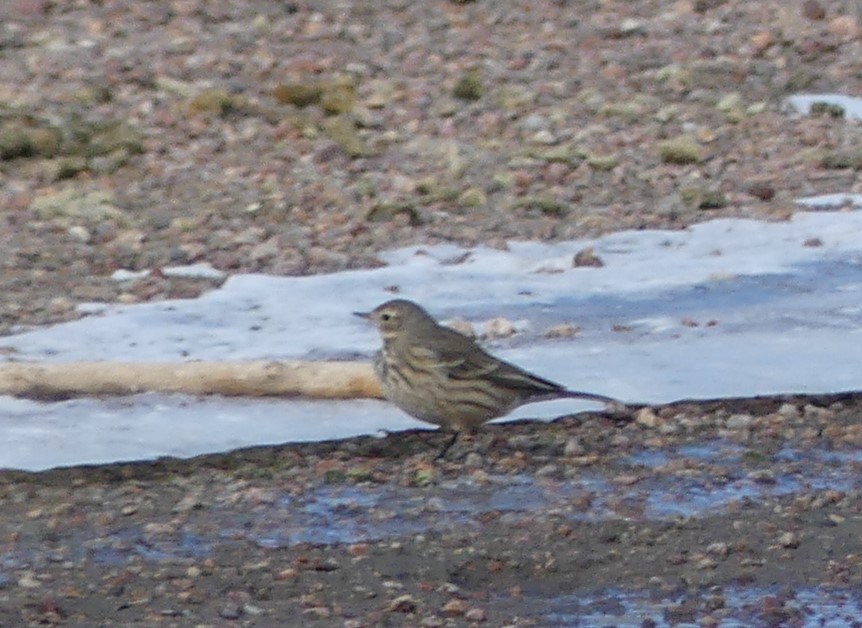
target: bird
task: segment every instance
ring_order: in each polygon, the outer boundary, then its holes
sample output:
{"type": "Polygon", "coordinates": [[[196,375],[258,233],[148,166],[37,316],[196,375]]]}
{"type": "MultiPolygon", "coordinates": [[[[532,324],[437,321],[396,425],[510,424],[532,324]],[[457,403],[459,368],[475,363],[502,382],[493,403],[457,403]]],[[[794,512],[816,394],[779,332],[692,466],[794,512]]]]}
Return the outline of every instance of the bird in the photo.
{"type": "Polygon", "coordinates": [[[505,415],[523,404],[561,398],[574,398],[600,402],[618,408],[621,403],[610,397],[598,394],[571,390],[560,384],[538,376],[488,353],[472,339],[452,329],[441,325],[421,306],[406,299],[394,299],[384,303],[369,312],[353,312],[358,316],[371,322],[378,329],[383,345],[374,357],[374,369],[384,397],[412,417],[454,432],[454,437],[441,455],[453,444],[461,432],[473,432],[486,422],[505,415]]]}

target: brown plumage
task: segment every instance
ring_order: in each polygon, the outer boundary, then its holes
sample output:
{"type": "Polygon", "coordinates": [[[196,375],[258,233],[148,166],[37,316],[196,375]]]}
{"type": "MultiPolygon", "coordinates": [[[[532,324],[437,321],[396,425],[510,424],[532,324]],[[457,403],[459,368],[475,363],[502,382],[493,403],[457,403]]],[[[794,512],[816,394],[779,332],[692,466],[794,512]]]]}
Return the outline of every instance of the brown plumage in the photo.
{"type": "Polygon", "coordinates": [[[371,321],[379,330],[384,344],[375,359],[375,369],[384,396],[401,409],[417,419],[456,431],[472,431],[488,421],[506,414],[523,404],[558,398],[575,398],[617,404],[612,398],[597,394],[569,390],[561,385],[533,374],[489,354],[471,339],[453,330],[438,324],[425,310],[411,301],[399,299],[386,302],[369,312],[355,314],[371,321]]]}

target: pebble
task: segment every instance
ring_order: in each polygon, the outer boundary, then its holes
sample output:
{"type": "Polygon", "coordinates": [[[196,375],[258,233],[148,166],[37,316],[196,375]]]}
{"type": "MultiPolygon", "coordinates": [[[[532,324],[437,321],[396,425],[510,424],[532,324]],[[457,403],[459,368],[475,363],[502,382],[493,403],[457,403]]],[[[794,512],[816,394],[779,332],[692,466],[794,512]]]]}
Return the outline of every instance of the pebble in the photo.
{"type": "Polygon", "coordinates": [[[33,572],[25,572],[17,581],[18,586],[25,588],[38,588],[42,586],[42,583],[38,580],[33,572]]]}
{"type": "Polygon", "coordinates": [[[734,414],[727,419],[726,424],[727,428],[732,429],[745,429],[750,428],[754,420],[753,416],[749,414],[734,414]]]}
{"type": "Polygon", "coordinates": [[[549,327],[543,334],[545,338],[569,338],[574,336],[579,332],[580,328],[576,325],[569,323],[564,323],[549,327]]]}
{"type": "Polygon", "coordinates": [[[778,540],[778,544],[785,548],[793,549],[799,547],[800,543],[799,535],[793,532],[785,532],[779,536],[778,540]]]}
{"type": "Polygon", "coordinates": [[[524,130],[536,132],[549,129],[549,121],[543,116],[536,114],[531,114],[522,120],[521,125],[524,130]]]}
{"type": "Polygon", "coordinates": [[[417,604],[415,599],[412,595],[406,594],[397,597],[390,601],[384,609],[390,612],[413,613],[417,608],[417,604]]]}
{"type": "Polygon", "coordinates": [[[659,424],[660,420],[656,413],[650,408],[646,407],[638,410],[636,417],[636,423],[648,428],[654,428],[659,424]]]}
{"type": "Polygon", "coordinates": [[[502,317],[498,317],[488,320],[483,326],[483,336],[490,338],[504,338],[512,336],[517,332],[515,326],[510,319],[502,317]]]}
{"type": "Polygon", "coordinates": [[[464,466],[472,469],[483,467],[485,463],[485,460],[483,456],[475,452],[469,452],[464,459],[464,466]]]}
{"type": "Polygon", "coordinates": [[[460,616],[465,614],[469,608],[467,603],[463,600],[455,598],[447,602],[442,609],[443,613],[449,616],[460,616]]]}

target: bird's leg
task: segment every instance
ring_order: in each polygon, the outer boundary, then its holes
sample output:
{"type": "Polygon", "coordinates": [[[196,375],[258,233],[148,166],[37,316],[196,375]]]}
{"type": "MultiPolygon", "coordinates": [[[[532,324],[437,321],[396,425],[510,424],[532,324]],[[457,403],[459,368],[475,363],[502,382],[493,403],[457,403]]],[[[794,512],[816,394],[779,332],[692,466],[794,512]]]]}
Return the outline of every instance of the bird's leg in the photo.
{"type": "Polygon", "coordinates": [[[435,460],[439,460],[445,457],[451,448],[456,442],[460,434],[460,431],[454,431],[451,437],[438,454],[435,458],[435,460]]]}

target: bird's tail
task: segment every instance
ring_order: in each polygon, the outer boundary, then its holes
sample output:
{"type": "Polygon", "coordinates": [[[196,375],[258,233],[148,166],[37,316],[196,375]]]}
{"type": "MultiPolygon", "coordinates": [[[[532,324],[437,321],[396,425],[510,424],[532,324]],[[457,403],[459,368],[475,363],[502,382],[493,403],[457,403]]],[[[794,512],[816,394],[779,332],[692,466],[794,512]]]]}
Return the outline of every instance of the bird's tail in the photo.
{"type": "Polygon", "coordinates": [[[562,388],[557,390],[532,396],[529,402],[544,401],[567,398],[578,399],[589,401],[593,401],[605,404],[606,410],[613,413],[618,413],[625,412],[629,407],[627,404],[611,397],[595,393],[580,391],[575,391],[562,388]]]}
{"type": "Polygon", "coordinates": [[[611,397],[599,394],[580,391],[576,391],[565,389],[556,394],[560,398],[573,398],[600,402],[608,404],[616,404],[623,405],[623,403],[611,397]]]}

